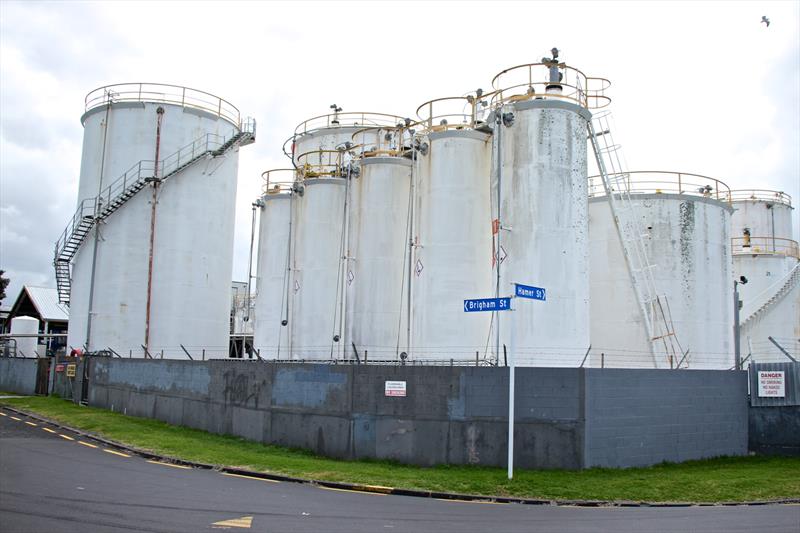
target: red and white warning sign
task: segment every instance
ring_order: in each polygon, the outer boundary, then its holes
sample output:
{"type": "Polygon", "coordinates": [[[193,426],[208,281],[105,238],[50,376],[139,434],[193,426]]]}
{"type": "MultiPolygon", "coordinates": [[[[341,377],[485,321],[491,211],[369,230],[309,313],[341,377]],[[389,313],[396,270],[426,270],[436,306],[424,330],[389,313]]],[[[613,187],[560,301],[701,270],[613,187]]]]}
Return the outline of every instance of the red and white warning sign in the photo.
{"type": "Polygon", "coordinates": [[[406,381],[385,381],[385,396],[390,397],[406,397],[406,381]]]}
{"type": "Polygon", "coordinates": [[[781,398],[785,397],[785,378],[784,371],[758,371],[758,397],[777,397],[781,398]]]}

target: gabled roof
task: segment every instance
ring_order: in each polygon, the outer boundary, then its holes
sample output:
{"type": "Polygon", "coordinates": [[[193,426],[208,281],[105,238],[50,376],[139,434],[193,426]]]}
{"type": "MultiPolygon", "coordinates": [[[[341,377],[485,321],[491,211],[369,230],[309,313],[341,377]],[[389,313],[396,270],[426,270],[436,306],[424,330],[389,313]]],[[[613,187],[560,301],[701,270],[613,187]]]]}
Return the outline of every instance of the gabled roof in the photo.
{"type": "Polygon", "coordinates": [[[43,321],[69,321],[69,310],[67,306],[59,302],[57,290],[54,288],[30,286],[24,285],[12,307],[12,311],[18,308],[21,301],[24,297],[28,298],[36,309],[43,321]]]}

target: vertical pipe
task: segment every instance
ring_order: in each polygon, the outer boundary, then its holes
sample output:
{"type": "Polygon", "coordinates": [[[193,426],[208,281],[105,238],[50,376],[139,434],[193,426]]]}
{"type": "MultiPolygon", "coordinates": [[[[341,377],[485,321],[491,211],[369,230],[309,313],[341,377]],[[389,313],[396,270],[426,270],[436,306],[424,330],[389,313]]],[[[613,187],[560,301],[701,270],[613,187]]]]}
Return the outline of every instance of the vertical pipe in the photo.
{"type": "Polygon", "coordinates": [[[255,225],[256,215],[256,208],[259,207],[259,202],[252,203],[252,213],[251,228],[250,245],[248,265],[248,271],[247,290],[245,298],[245,305],[244,322],[248,322],[250,317],[251,284],[252,278],[252,265],[254,242],[255,225]]]}
{"type": "Polygon", "coordinates": [[[352,184],[351,159],[348,163],[346,176],[345,191],[345,213],[343,227],[343,233],[342,276],[339,324],[339,343],[337,347],[338,353],[337,358],[345,359],[346,335],[347,328],[346,314],[348,265],[350,254],[349,228],[350,216],[350,212],[352,208],[351,197],[352,184]]]}
{"type": "Polygon", "coordinates": [[[409,193],[410,197],[409,232],[408,275],[407,300],[407,343],[406,350],[408,357],[412,357],[412,346],[413,324],[412,318],[413,296],[414,263],[415,241],[414,229],[415,209],[415,183],[416,175],[415,168],[418,163],[418,156],[417,152],[412,151],[412,161],[410,179],[410,189],[409,193]]]}
{"type": "MultiPolygon", "coordinates": [[[[497,163],[497,189],[496,193],[497,201],[497,249],[495,250],[496,256],[496,278],[495,297],[500,298],[501,262],[501,237],[503,224],[501,219],[502,183],[502,123],[502,117],[503,109],[502,104],[495,110],[495,131],[497,142],[497,151],[496,155],[497,163]]],[[[494,311],[496,346],[495,356],[499,361],[500,347],[500,312],[494,311]]]]}
{"type": "Polygon", "coordinates": [[[157,117],[154,172],[152,185],[153,189],[151,204],[151,214],[149,243],[148,266],[145,325],[145,340],[144,344],[146,351],[149,351],[150,345],[150,327],[152,300],[152,281],[154,257],[154,246],[156,219],[156,213],[157,197],[159,182],[159,164],[161,128],[164,112],[164,108],[160,106],[156,109],[157,117]]]}
{"type": "MultiPolygon", "coordinates": [[[[98,245],[99,243],[99,226],[95,224],[95,233],[93,247],[89,291],[89,296],[87,310],[87,324],[85,346],[90,348],[95,281],[98,245]]],[[[109,128],[110,111],[112,103],[111,95],[109,92],[107,100],[101,159],[101,164],[99,176],[98,193],[98,199],[101,193],[105,168],[105,162],[107,143],[107,136],[109,128]]],[[[98,213],[98,205],[96,199],[93,216],[97,217],[98,213]]]]}
{"type": "Polygon", "coordinates": [[[736,370],[741,370],[740,337],[740,321],[739,304],[738,281],[734,280],[734,291],[733,295],[734,301],[734,340],[735,362],[735,366],[736,370]]]}

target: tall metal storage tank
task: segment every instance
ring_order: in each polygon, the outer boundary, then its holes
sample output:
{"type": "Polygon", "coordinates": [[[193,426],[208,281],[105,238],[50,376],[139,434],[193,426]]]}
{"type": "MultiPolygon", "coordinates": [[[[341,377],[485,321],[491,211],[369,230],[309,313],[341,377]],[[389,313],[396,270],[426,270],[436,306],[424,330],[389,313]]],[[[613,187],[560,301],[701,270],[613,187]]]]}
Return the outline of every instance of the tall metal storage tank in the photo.
{"type": "Polygon", "coordinates": [[[464,313],[463,300],[467,298],[483,298],[492,296],[495,288],[492,263],[492,226],[490,183],[492,151],[491,134],[477,129],[481,125],[478,119],[482,99],[457,97],[434,100],[421,105],[417,112],[428,148],[418,154],[418,171],[415,177],[415,240],[412,283],[412,322],[413,341],[408,353],[412,360],[474,360],[477,352],[481,359],[486,358],[491,330],[491,313],[464,313]]]}
{"type": "Polygon", "coordinates": [[[493,78],[494,101],[503,105],[493,113],[496,121],[493,139],[496,166],[493,170],[493,217],[498,220],[497,246],[500,272],[497,296],[513,295],[515,283],[546,288],[546,302],[516,300],[515,311],[495,313],[500,333],[494,344],[501,359],[504,345],[511,345],[511,321],[515,320],[516,340],[515,356],[517,364],[531,366],[579,366],[589,345],[589,283],[587,205],[587,122],[592,118],[589,109],[604,100],[595,97],[594,84],[603,89],[607,83],[596,83],[579,71],[555,60],[543,63],[523,65],[507,69],[493,78]]]}
{"type": "Polygon", "coordinates": [[[292,190],[295,178],[295,169],[275,169],[263,173],[264,184],[262,197],[256,203],[260,210],[258,250],[257,254],[256,287],[257,293],[255,299],[253,323],[253,345],[259,352],[260,357],[266,359],[289,358],[289,330],[288,325],[290,297],[290,252],[292,205],[295,200],[292,190]]]}
{"type": "Polygon", "coordinates": [[[324,359],[341,357],[342,343],[334,340],[340,311],[343,276],[342,248],[344,235],[346,179],[342,172],[341,152],[320,150],[298,155],[300,191],[294,201],[292,217],[292,259],[290,293],[290,315],[289,322],[291,359],[324,359]]]}
{"type": "Polygon", "coordinates": [[[406,135],[405,126],[392,128],[376,128],[357,133],[353,138],[357,142],[355,150],[360,154],[358,176],[351,181],[351,196],[347,264],[345,275],[346,285],[346,345],[348,353],[353,346],[361,358],[366,354],[369,360],[395,360],[401,352],[407,352],[408,231],[412,205],[410,193],[412,169],[411,153],[405,150],[403,140],[406,135]],[[362,143],[371,136],[375,143],[362,143]]]}
{"type": "Polygon", "coordinates": [[[686,357],[679,355],[670,361],[666,351],[657,353],[654,358],[626,264],[620,239],[599,177],[590,177],[589,224],[590,229],[592,366],[663,368],[726,369],[733,365],[733,320],[730,224],[732,209],[729,202],[729,189],[724,183],[708,177],[684,173],[646,171],[626,173],[632,208],[647,228],[645,242],[655,282],[666,297],[666,314],[671,317],[674,336],[686,357]]]}
{"type": "Polygon", "coordinates": [[[790,243],[782,242],[782,238],[792,240],[792,210],[791,197],[785,193],[777,191],[753,189],[749,190],[738,190],[732,191],[732,204],[734,211],[732,218],[732,237],[743,242],[746,234],[749,238],[751,247],[770,252],[781,252],[784,247],[790,243]]]}
{"type": "Polygon", "coordinates": [[[296,165],[300,163],[299,158],[300,154],[307,154],[304,158],[304,163],[313,165],[323,163],[313,152],[324,151],[333,151],[348,143],[352,143],[353,136],[360,132],[363,139],[370,132],[377,132],[371,128],[384,127],[393,127],[405,120],[401,117],[389,114],[369,112],[343,112],[335,104],[330,107],[337,110],[333,113],[311,118],[298,125],[292,138],[292,156],[296,165]]]}
{"type": "Polygon", "coordinates": [[[71,307],[68,346],[97,350],[110,348],[121,354],[143,356],[145,349],[154,356],[187,358],[180,344],[199,357],[203,348],[208,356],[227,355],[238,147],[255,140],[254,124],[244,124],[236,107],[222,99],[204,92],[178,86],[149,84],[128,84],[103,87],[88,94],[82,122],[85,130],[77,212],[56,244],[55,262],[60,295],[71,307]],[[86,231],[91,218],[103,220],[86,231]],[[68,264],[72,261],[71,286],[68,264]]]}
{"type": "Polygon", "coordinates": [[[794,238],[791,223],[792,199],[783,192],[764,190],[732,190],[734,212],[732,224],[733,267],[735,280],[744,275],[748,283],[738,285],[742,307],[740,314],[741,331],[740,336],[742,359],[750,354],[750,360],[761,362],[785,362],[789,360],[769,338],[771,337],[794,357],[800,356],[800,247],[794,238]]]}

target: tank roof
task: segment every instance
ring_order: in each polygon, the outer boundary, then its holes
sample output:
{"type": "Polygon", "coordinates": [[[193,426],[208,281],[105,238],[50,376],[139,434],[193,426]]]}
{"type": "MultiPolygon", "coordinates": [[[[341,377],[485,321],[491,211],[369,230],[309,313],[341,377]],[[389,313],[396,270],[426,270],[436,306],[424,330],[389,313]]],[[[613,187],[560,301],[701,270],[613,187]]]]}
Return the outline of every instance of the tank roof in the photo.
{"type": "Polygon", "coordinates": [[[222,98],[206,92],[182,86],[166,84],[138,82],[139,83],[125,83],[109,85],[98,88],[88,93],[85,99],[85,114],[93,109],[104,106],[110,103],[127,102],[147,102],[171,104],[203,111],[233,123],[237,127],[241,127],[241,116],[237,107],[222,98]]]}

